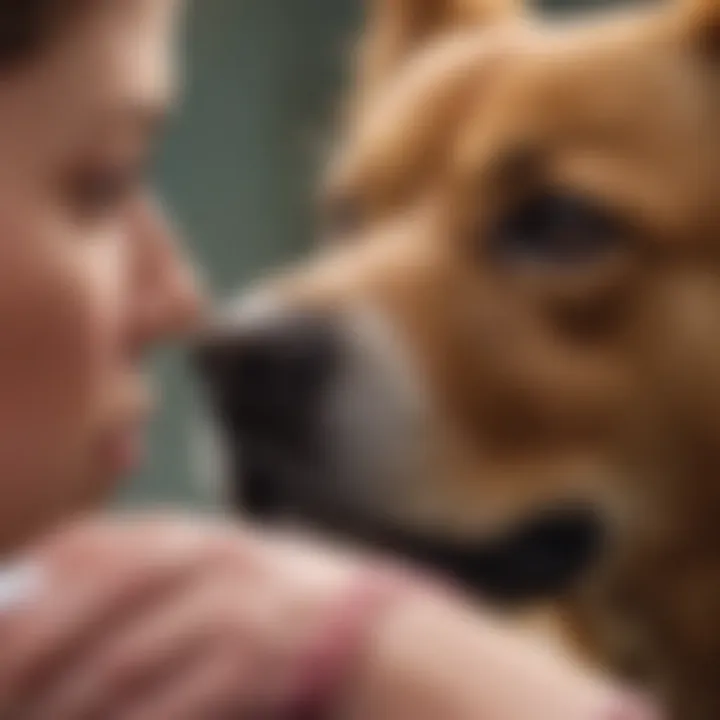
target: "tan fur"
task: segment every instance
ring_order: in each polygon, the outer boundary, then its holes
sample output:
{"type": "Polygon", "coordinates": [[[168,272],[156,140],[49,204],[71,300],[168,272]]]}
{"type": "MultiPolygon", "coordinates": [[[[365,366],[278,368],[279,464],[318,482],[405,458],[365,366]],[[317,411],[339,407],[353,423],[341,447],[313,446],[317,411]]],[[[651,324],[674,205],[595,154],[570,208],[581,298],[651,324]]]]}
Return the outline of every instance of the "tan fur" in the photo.
{"type": "Polygon", "coordinates": [[[582,596],[559,599],[552,612],[592,662],[620,673],[636,673],[666,693],[677,720],[716,720],[720,715],[720,356],[720,41],[720,2],[691,0],[666,9],[623,14],[599,21],[549,25],[519,15],[513,1],[376,0],[362,48],[354,117],[328,183],[329,202],[352,203],[362,223],[333,249],[277,283],[277,291],[293,303],[337,310],[367,300],[390,316],[421,371],[434,402],[443,449],[436,480],[417,488],[404,518],[421,526],[427,519],[464,538],[556,499],[588,496],[612,509],[619,528],[608,562],[582,596]],[[549,185],[583,193],[623,220],[627,234],[615,253],[581,270],[522,270],[498,266],[487,254],[487,232],[523,191],[549,185]]]}
{"type": "Polygon", "coordinates": [[[370,0],[368,27],[361,46],[357,90],[369,95],[421,45],[436,36],[439,31],[450,32],[471,26],[501,22],[519,16],[522,9],[522,3],[518,0],[370,0]]]}

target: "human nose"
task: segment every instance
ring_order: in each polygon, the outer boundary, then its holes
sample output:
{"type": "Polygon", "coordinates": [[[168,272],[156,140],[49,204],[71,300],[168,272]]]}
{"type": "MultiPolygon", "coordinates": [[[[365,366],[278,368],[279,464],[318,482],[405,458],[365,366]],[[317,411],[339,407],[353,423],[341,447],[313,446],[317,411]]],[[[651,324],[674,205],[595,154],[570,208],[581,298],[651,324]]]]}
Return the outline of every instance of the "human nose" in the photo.
{"type": "Polygon", "coordinates": [[[135,309],[134,316],[138,335],[146,345],[179,337],[193,330],[202,317],[204,304],[203,294],[196,269],[191,262],[167,216],[155,198],[144,197],[138,208],[133,229],[131,272],[131,303],[135,309]]]}

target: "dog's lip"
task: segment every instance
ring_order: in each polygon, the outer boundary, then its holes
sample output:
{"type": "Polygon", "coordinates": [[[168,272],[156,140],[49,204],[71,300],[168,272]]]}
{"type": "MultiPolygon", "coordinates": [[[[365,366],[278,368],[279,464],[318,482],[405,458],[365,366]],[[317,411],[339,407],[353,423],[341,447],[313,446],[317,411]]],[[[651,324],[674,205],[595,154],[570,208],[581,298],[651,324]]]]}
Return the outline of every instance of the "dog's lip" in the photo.
{"type": "MultiPolygon", "coordinates": [[[[517,605],[554,598],[574,588],[600,554],[604,544],[604,527],[599,513],[590,506],[572,504],[548,509],[512,526],[504,533],[475,541],[454,539],[440,532],[423,532],[403,527],[389,519],[353,508],[339,497],[308,496],[305,492],[291,492],[288,497],[280,486],[281,501],[264,519],[273,522],[309,523],[324,533],[364,545],[433,571],[478,592],[488,600],[506,605],[517,605]]],[[[285,488],[289,485],[301,489],[307,485],[301,479],[322,469],[295,462],[285,452],[280,459],[269,442],[246,468],[246,472],[260,472],[265,476],[283,476],[289,467],[295,476],[291,482],[280,480],[285,488]]]]}
{"type": "MultiPolygon", "coordinates": [[[[336,493],[310,492],[316,485],[314,474],[323,473],[322,464],[270,440],[256,437],[254,442],[245,445],[239,470],[241,486],[247,483],[246,489],[261,485],[263,497],[270,492],[270,500],[260,510],[265,521],[294,521],[314,525],[319,531],[365,545],[449,577],[490,600],[505,605],[517,605],[550,599],[573,589],[600,554],[604,545],[604,526],[600,514],[590,503],[572,502],[533,512],[530,517],[520,518],[505,531],[473,540],[452,538],[440,531],[432,532],[409,528],[373,511],[362,510],[336,493]]],[[[241,507],[248,500],[241,495],[238,500],[241,507]]]]}
{"type": "Polygon", "coordinates": [[[603,523],[596,509],[581,501],[552,507],[516,521],[507,531],[472,540],[453,538],[444,533],[410,528],[372,510],[360,508],[331,489],[336,483],[319,483],[325,489],[316,493],[318,475],[328,475],[321,460],[303,444],[299,447],[280,441],[274,433],[256,427],[252,434],[246,433],[240,454],[235,454],[236,502],[240,508],[247,507],[266,522],[291,521],[309,524],[322,532],[365,545],[450,577],[491,600],[505,605],[548,600],[573,589],[591,567],[604,545],[603,523]],[[252,491],[260,487],[260,496],[254,498],[252,491]]]}
{"type": "Polygon", "coordinates": [[[394,527],[390,523],[357,518],[347,513],[328,511],[320,522],[331,530],[367,541],[375,547],[446,575],[479,592],[488,599],[507,605],[548,599],[567,592],[576,585],[601,551],[603,543],[603,527],[598,514],[589,509],[569,508],[549,511],[500,536],[475,543],[444,538],[438,534],[432,536],[394,527]]]}

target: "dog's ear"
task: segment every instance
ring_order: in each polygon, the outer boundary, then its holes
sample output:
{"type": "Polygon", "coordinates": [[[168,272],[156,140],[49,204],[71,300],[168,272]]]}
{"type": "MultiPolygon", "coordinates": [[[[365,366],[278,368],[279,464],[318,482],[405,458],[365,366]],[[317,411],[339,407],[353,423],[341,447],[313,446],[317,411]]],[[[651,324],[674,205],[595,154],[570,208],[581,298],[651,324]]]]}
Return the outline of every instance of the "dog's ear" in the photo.
{"type": "Polygon", "coordinates": [[[413,52],[436,37],[455,29],[467,29],[505,22],[522,14],[524,0],[367,0],[367,23],[360,47],[358,81],[364,92],[379,84],[413,52]]]}
{"type": "Polygon", "coordinates": [[[709,57],[720,61],[720,0],[682,0],[681,8],[683,19],[683,30],[687,39],[709,57]]]}

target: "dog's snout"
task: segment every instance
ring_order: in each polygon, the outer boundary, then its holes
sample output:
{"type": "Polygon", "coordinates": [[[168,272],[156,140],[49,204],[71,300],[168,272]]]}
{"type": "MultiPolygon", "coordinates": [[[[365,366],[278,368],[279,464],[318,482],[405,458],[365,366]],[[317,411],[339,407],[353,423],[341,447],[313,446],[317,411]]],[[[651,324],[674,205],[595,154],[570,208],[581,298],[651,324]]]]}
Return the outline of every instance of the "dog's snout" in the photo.
{"type": "Polygon", "coordinates": [[[225,414],[232,414],[232,421],[251,431],[268,422],[278,425],[299,425],[313,408],[326,381],[331,377],[339,355],[340,341],[334,323],[327,317],[310,314],[288,314],[270,318],[244,326],[240,323],[207,333],[195,347],[195,360],[216,401],[225,414]]]}

